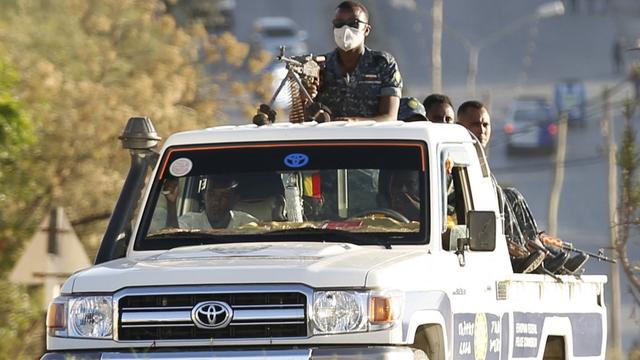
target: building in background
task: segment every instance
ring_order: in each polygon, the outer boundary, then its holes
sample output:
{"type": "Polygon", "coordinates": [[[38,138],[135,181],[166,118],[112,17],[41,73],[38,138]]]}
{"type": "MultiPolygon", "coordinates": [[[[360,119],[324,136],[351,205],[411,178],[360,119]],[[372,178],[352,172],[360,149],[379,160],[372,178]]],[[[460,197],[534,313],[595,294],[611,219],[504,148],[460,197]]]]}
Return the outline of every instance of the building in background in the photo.
{"type": "Polygon", "coordinates": [[[73,273],[92,264],[83,246],[79,240],[62,208],[55,208],[51,210],[50,216],[42,221],[34,235],[27,245],[12,271],[9,277],[11,282],[22,285],[43,287],[43,298],[44,310],[48,307],[49,302],[55,297],[59,295],[61,284],[73,273]]]}

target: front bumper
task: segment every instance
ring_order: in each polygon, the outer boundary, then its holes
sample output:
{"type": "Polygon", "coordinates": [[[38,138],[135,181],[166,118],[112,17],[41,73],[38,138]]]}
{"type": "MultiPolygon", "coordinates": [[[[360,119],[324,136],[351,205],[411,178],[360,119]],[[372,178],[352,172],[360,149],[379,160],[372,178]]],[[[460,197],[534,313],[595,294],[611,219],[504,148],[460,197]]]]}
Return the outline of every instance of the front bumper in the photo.
{"type": "Polygon", "coordinates": [[[327,347],[292,349],[232,350],[220,350],[210,351],[206,350],[178,351],[133,351],[119,352],[114,350],[104,351],[88,351],[53,352],[44,354],[41,360],[64,360],[68,359],[81,360],[138,360],[142,359],[157,360],[170,360],[185,359],[200,360],[211,359],[256,360],[261,359],[296,360],[326,360],[345,359],[349,360],[378,359],[391,359],[395,360],[414,359],[414,350],[408,347],[380,346],[360,347],[327,347]]]}

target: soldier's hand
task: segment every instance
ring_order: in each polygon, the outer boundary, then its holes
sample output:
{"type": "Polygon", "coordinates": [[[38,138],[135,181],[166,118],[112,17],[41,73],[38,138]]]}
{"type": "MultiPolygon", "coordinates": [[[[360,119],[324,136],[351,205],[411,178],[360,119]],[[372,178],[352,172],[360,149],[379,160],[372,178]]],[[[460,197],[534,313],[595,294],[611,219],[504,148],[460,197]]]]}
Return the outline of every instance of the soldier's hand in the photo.
{"type": "Polygon", "coordinates": [[[327,122],[331,121],[331,110],[324,105],[318,102],[311,102],[305,109],[305,121],[315,121],[319,123],[327,122]]]}
{"type": "Polygon", "coordinates": [[[162,193],[165,197],[168,203],[172,203],[172,204],[176,203],[178,195],[178,181],[175,179],[167,179],[163,187],[162,193]]]}
{"type": "Polygon", "coordinates": [[[260,105],[256,114],[252,120],[253,123],[259,126],[267,125],[275,122],[277,113],[273,108],[266,104],[260,104],[260,105]]]}
{"type": "Polygon", "coordinates": [[[320,81],[316,78],[314,79],[302,78],[302,83],[305,88],[313,100],[314,99],[315,99],[318,93],[319,86],[320,81]]]}

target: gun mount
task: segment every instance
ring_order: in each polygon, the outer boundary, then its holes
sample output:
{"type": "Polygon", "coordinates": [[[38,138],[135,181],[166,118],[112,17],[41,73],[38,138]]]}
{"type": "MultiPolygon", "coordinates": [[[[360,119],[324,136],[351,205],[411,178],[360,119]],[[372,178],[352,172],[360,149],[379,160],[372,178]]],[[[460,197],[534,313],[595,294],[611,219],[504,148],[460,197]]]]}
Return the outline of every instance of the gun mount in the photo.
{"type": "Polygon", "coordinates": [[[280,46],[280,54],[275,58],[286,65],[287,72],[274,93],[268,105],[264,104],[260,104],[257,114],[253,117],[253,122],[258,125],[263,125],[275,122],[277,113],[273,109],[273,105],[285,85],[289,87],[290,103],[289,121],[295,123],[306,121],[316,121],[321,122],[328,121],[330,112],[327,108],[316,102],[303,84],[303,80],[312,83],[319,83],[322,66],[325,60],[325,56],[315,56],[311,54],[288,57],[285,54],[285,46],[280,46]]]}

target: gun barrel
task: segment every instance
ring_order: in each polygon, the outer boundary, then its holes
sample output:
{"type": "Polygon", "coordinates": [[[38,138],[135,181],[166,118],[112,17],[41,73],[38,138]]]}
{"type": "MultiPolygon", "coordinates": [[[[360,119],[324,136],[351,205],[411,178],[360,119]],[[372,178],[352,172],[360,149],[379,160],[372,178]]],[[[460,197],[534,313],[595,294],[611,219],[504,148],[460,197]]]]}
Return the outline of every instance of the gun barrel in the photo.
{"type": "Polygon", "coordinates": [[[282,62],[288,65],[297,66],[302,66],[302,63],[296,60],[289,58],[285,56],[278,56],[277,59],[282,62]]]}
{"type": "Polygon", "coordinates": [[[602,261],[613,263],[614,263],[618,262],[614,259],[611,259],[608,257],[604,255],[587,251],[582,250],[574,248],[573,246],[563,246],[563,249],[569,250],[574,252],[583,253],[590,256],[591,257],[599,260],[602,261]]]}

